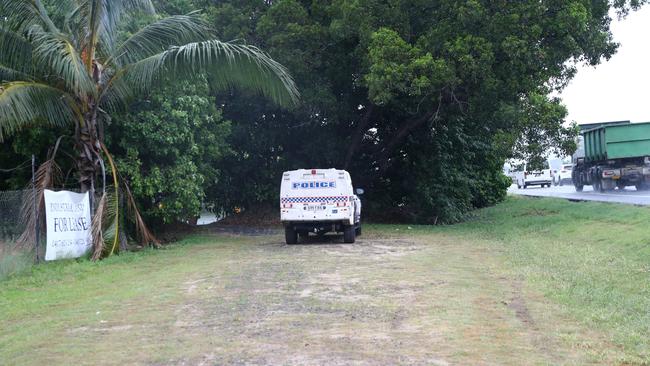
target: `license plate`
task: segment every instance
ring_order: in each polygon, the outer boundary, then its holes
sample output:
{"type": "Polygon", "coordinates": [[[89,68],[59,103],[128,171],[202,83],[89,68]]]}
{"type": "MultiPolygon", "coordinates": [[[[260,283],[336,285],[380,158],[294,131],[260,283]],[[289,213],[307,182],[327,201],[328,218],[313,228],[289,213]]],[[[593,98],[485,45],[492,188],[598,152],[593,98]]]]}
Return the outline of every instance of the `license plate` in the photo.
{"type": "Polygon", "coordinates": [[[317,205],[319,206],[314,205],[311,205],[307,206],[307,211],[321,211],[325,210],[326,207],[322,205],[317,205]]]}

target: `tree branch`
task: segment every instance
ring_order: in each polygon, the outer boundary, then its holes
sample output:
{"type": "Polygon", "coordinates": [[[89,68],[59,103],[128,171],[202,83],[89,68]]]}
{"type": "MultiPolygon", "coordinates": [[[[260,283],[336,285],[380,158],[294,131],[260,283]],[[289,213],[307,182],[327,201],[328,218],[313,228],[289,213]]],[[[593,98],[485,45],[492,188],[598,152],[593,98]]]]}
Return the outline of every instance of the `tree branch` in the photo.
{"type": "Polygon", "coordinates": [[[351,163],[352,159],[363,139],[364,134],[367,130],[370,120],[375,108],[374,104],[370,104],[370,105],[356,127],[346,154],[343,166],[343,169],[347,169],[351,163]]]}

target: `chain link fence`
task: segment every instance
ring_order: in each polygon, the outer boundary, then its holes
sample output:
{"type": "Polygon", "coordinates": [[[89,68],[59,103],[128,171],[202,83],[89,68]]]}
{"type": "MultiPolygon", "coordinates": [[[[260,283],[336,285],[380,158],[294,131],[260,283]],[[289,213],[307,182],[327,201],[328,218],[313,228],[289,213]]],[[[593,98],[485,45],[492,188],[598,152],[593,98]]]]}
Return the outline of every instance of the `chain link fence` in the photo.
{"type": "Polygon", "coordinates": [[[0,242],[6,244],[15,243],[20,235],[22,234],[25,228],[24,223],[21,222],[20,218],[20,214],[25,197],[25,191],[20,190],[18,191],[0,191],[0,242]]]}
{"type": "Polygon", "coordinates": [[[33,264],[35,258],[34,243],[19,243],[19,239],[25,230],[26,225],[24,221],[21,217],[21,211],[25,204],[33,205],[33,202],[26,202],[27,200],[31,201],[33,196],[26,193],[30,191],[22,190],[14,191],[0,191],[0,279],[17,272],[33,264]]]}

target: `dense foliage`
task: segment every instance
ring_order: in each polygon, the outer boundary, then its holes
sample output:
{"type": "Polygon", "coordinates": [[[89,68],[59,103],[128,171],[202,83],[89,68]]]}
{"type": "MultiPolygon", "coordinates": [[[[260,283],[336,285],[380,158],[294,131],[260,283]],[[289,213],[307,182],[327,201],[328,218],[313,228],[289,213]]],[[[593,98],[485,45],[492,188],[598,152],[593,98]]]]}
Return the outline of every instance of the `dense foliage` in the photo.
{"type": "MultiPolygon", "coordinates": [[[[92,259],[113,255],[123,246],[125,218],[129,218],[141,244],[155,244],[156,240],[143,220],[129,186],[123,179],[105,142],[107,134],[134,134],[117,140],[128,145],[128,138],[140,136],[141,149],[125,146],[131,178],[137,181],[141,199],[155,193],[170,201],[169,213],[163,212],[158,216],[164,221],[178,219],[196,209],[201,191],[195,187],[204,183],[202,178],[211,175],[210,170],[202,174],[192,158],[201,153],[213,156],[222,148],[211,146],[214,141],[208,133],[191,139],[180,130],[184,124],[195,133],[200,133],[203,125],[216,118],[214,106],[204,100],[170,101],[174,94],[165,94],[153,104],[159,104],[163,117],[176,117],[169,129],[154,116],[136,115],[126,119],[121,131],[114,131],[121,126],[113,123],[111,119],[164,83],[189,81],[199,85],[208,82],[213,90],[229,91],[237,85],[284,106],[295,105],[299,95],[291,76],[283,66],[256,47],[237,42],[221,42],[196,12],[180,15],[163,16],[156,13],[152,0],[3,0],[0,5],[0,142],[34,126],[47,126],[65,129],[74,151],[69,156],[74,165],[73,173],[82,192],[98,192],[100,196],[95,205],[91,231],[93,244],[92,259]],[[181,158],[166,166],[157,160],[174,157],[174,146],[188,150],[181,158]],[[180,111],[200,109],[187,118],[173,114],[174,104],[182,104],[180,111]],[[156,160],[156,166],[139,167],[148,160],[156,160]],[[168,150],[159,145],[168,141],[172,145],[168,150]],[[197,182],[192,188],[187,178],[197,182]],[[199,146],[205,151],[195,151],[195,146],[199,146]]],[[[55,156],[60,151],[56,147],[38,170],[32,192],[37,210],[44,212],[44,193],[46,189],[59,188],[62,172],[55,156]]],[[[28,243],[44,214],[24,210],[26,227],[20,240],[28,243]]],[[[215,126],[208,126],[208,130],[218,136],[215,126]]]]}
{"type": "Polygon", "coordinates": [[[178,220],[190,220],[198,215],[206,191],[210,192],[219,183],[219,161],[228,150],[225,140],[230,130],[230,124],[222,120],[221,116],[208,92],[207,83],[199,81],[192,83],[184,82],[158,90],[145,101],[133,105],[127,114],[115,116],[114,121],[117,128],[113,129],[114,136],[110,145],[118,157],[118,163],[129,182],[134,194],[140,201],[146,217],[155,222],[172,222],[178,220]]]}
{"type": "Polygon", "coordinates": [[[110,143],[148,216],[162,221],[185,220],[197,214],[200,201],[226,209],[276,202],[281,171],[295,168],[332,167],[349,169],[356,185],[365,188],[366,212],[378,219],[439,223],[459,221],[469,210],[502,201],[509,183],[500,171],[505,160],[513,158],[540,165],[550,150],[562,155],[573,151],[577,129],[565,124],[566,108],[552,94],[562,89],[574,75],[576,63],[598,64],[617,51],[609,29],[612,13],[624,14],[645,1],[524,0],[518,2],[410,0],[381,1],[373,0],[172,0],[154,2],[160,13],[177,14],[202,9],[202,17],[222,40],[243,40],[263,48],[290,71],[302,93],[300,106],[286,110],[251,92],[211,87],[203,79],[158,91],[130,108],[129,113],[112,116],[117,128],[112,131],[110,143]]]}
{"type": "Polygon", "coordinates": [[[249,94],[216,94],[227,119],[234,122],[231,142],[235,154],[222,164],[223,174],[230,182],[215,199],[227,205],[250,205],[260,200],[275,201],[280,171],[293,168],[334,167],[350,169],[356,185],[366,188],[366,212],[381,219],[427,222],[451,222],[461,219],[468,210],[501,201],[509,183],[500,171],[505,160],[515,158],[542,164],[548,151],[567,155],[575,148],[576,128],[565,124],[566,110],[558,99],[547,96],[564,87],[574,74],[576,63],[597,64],[617,51],[609,30],[611,10],[623,13],[639,6],[641,2],[573,1],[520,1],[516,2],[405,0],[390,1],[360,0],[304,1],[292,0],[249,0],[241,1],[193,1],[192,6],[204,8],[207,20],[226,39],[245,39],[260,45],[291,70],[300,88],[303,100],[301,106],[287,113],[249,94]]]}

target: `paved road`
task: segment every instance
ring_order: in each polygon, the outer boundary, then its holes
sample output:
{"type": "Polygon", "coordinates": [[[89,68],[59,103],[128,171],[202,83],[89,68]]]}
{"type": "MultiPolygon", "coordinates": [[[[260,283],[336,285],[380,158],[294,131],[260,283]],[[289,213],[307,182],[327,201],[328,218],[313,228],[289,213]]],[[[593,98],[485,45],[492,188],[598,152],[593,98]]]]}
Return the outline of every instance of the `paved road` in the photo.
{"type": "Polygon", "coordinates": [[[541,188],[537,186],[531,187],[524,189],[518,189],[516,185],[512,185],[508,190],[509,193],[522,195],[544,197],[553,197],[564,198],[572,200],[585,200],[594,201],[611,202],[640,205],[650,205],[650,191],[638,191],[633,187],[628,187],[624,190],[620,191],[618,189],[604,193],[594,192],[590,186],[585,186],[583,192],[576,192],[572,185],[558,186],[554,186],[547,188],[541,188]]]}

